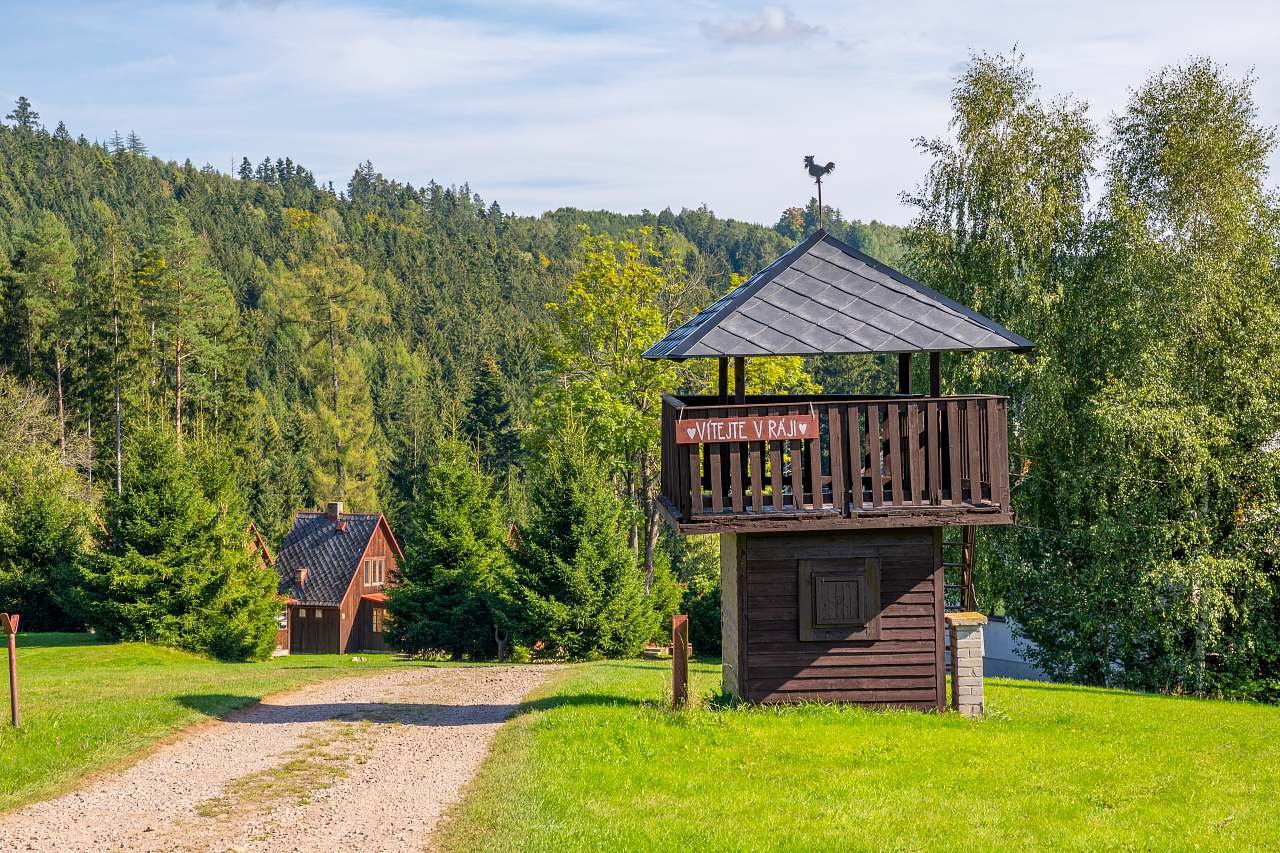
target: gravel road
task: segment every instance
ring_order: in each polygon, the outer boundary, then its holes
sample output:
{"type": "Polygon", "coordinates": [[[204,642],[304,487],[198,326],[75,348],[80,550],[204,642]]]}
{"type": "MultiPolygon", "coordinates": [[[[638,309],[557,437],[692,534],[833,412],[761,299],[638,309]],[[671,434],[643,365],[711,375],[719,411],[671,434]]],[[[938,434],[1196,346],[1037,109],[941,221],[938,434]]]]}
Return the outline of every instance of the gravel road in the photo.
{"type": "Polygon", "coordinates": [[[98,777],[78,791],[19,810],[0,819],[0,841],[5,849],[48,851],[297,851],[349,847],[360,850],[419,850],[429,846],[431,829],[481,764],[495,731],[547,672],[541,667],[446,667],[390,670],[376,675],[329,681],[276,696],[214,724],[195,729],[119,773],[98,777]]]}

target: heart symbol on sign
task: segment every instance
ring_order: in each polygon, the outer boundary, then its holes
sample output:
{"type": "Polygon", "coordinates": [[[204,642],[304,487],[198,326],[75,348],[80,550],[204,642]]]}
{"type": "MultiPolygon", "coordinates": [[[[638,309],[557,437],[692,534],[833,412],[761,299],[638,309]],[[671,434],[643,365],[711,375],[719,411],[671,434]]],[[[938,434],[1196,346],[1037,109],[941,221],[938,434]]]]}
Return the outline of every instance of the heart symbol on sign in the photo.
{"type": "Polygon", "coordinates": [[[799,430],[802,436],[803,435],[807,434],[808,427],[807,423],[801,423],[797,425],[799,430]]]}
{"type": "Polygon", "coordinates": [[[695,436],[696,432],[696,427],[689,427],[685,430],[687,435],[691,440],[695,436]]]}

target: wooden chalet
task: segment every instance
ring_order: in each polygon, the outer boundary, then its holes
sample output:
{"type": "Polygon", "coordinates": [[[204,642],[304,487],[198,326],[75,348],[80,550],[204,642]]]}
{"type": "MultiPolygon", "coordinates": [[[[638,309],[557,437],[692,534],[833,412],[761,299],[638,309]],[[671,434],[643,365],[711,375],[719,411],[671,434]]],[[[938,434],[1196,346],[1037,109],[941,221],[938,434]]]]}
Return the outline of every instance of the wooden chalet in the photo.
{"type": "Polygon", "coordinates": [[[760,702],[834,700],[940,709],[945,706],[943,528],[1012,523],[1007,446],[1007,398],[988,395],[941,396],[941,354],[1031,348],[1031,342],[819,230],[648,349],[647,358],[717,358],[721,369],[718,396],[667,395],[662,409],[661,511],[680,534],[721,534],[724,688],[733,695],[760,702]],[[898,355],[898,393],[888,397],[849,395],[745,395],[745,360],[750,357],[894,354],[898,355]],[[911,384],[912,357],[918,354],[929,357],[929,393],[917,393],[911,384]],[[734,388],[729,388],[729,361],[734,366],[734,388]]]}
{"type": "Polygon", "coordinates": [[[387,598],[385,589],[394,582],[396,567],[404,555],[384,516],[379,513],[347,513],[341,502],[332,502],[324,512],[299,512],[276,557],[275,565],[279,578],[279,592],[286,602],[284,623],[276,644],[291,653],[345,653],[388,650],[383,634],[387,598]]]}

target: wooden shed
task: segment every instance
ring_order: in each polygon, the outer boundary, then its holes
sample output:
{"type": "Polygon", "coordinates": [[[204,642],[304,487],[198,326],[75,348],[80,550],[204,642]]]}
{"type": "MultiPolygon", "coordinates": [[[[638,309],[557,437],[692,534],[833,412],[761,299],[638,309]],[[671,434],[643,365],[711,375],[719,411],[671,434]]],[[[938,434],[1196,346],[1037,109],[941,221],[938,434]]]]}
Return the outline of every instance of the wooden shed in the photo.
{"type": "Polygon", "coordinates": [[[819,230],[646,351],[648,358],[718,358],[721,367],[718,396],[666,395],[662,413],[662,460],[660,508],[680,534],[717,533],[721,538],[723,682],[726,693],[757,702],[828,700],[941,709],[945,705],[943,528],[1012,523],[1007,445],[1007,398],[987,395],[941,396],[941,354],[994,350],[1027,351],[1032,343],[819,230]],[[749,357],[897,354],[899,393],[888,397],[848,395],[746,396],[745,359],[749,357]],[[929,393],[915,393],[911,383],[912,356],[929,357],[929,393]],[[729,388],[729,362],[733,361],[734,389],[729,388]]]}

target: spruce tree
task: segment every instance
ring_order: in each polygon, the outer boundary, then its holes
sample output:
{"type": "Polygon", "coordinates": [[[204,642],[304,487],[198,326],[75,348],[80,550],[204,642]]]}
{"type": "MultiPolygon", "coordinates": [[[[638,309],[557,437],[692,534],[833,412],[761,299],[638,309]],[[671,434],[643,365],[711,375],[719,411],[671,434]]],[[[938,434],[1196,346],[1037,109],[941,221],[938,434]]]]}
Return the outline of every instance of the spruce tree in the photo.
{"type": "Polygon", "coordinates": [[[497,361],[491,355],[483,360],[474,381],[463,427],[470,440],[478,447],[486,470],[497,476],[505,474],[509,468],[518,462],[520,447],[520,439],[513,423],[509,398],[497,361]]]}
{"type": "Polygon", "coordinates": [[[115,540],[82,562],[73,597],[78,613],[106,639],[158,642],[234,661],[266,657],[273,647],[279,606],[274,571],[262,568],[247,547],[248,516],[234,478],[231,460],[221,447],[190,442],[180,450],[173,427],[163,423],[143,426],[131,437],[121,496],[108,496],[106,522],[115,540]]]}
{"type": "Polygon", "coordinates": [[[419,480],[403,531],[408,545],[404,562],[398,568],[398,584],[389,590],[389,637],[393,645],[411,654],[442,650],[455,658],[505,658],[514,622],[513,572],[505,541],[505,528],[491,479],[480,469],[474,449],[456,437],[442,439],[419,480]]]}
{"type": "Polygon", "coordinates": [[[643,575],[629,543],[626,507],[607,478],[608,466],[589,450],[584,430],[562,413],[532,489],[532,521],[521,531],[517,578],[521,591],[525,637],[530,641],[544,640],[552,652],[579,659],[636,655],[658,631],[660,616],[645,592],[643,575]]]}

